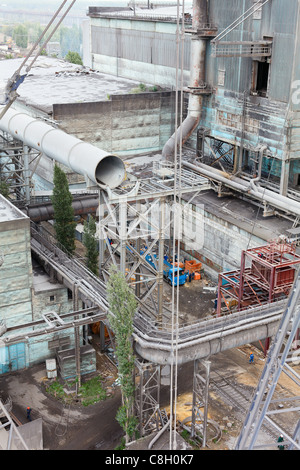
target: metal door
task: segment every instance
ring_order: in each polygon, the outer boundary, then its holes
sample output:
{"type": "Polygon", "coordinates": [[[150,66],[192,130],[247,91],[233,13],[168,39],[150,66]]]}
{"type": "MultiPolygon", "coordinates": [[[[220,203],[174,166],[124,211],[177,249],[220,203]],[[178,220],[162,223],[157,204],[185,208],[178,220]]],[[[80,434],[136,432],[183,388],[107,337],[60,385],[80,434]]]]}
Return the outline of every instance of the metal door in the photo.
{"type": "Polygon", "coordinates": [[[26,367],[25,343],[19,343],[17,344],[11,345],[7,347],[0,348],[0,374],[12,371],[23,369],[26,367]]]}

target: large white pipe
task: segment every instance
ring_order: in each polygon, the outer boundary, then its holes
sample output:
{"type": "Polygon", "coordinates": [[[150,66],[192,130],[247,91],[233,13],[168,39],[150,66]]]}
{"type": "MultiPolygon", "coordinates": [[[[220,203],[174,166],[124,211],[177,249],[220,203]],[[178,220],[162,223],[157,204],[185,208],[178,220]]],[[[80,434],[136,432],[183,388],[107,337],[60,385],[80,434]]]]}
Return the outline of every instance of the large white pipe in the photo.
{"type": "Polygon", "coordinates": [[[125,165],[121,158],[115,155],[110,154],[63,131],[55,128],[40,120],[32,117],[24,113],[9,108],[0,121],[0,129],[10,134],[16,139],[20,140],[30,147],[40,151],[49,157],[66,166],[75,172],[87,177],[95,184],[103,188],[107,187],[113,189],[119,186],[125,178],[125,165]]]}

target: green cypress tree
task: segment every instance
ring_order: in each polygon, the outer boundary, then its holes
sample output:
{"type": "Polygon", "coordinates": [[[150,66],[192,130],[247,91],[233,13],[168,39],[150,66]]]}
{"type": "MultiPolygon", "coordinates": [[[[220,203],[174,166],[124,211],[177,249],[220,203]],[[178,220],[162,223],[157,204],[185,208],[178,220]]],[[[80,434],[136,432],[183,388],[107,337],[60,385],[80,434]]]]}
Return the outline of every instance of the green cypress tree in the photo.
{"type": "Polygon", "coordinates": [[[122,404],[117,413],[116,419],[124,430],[127,442],[133,438],[137,428],[137,420],[134,414],[134,388],[135,390],[133,375],[135,358],[132,344],[133,322],[133,318],[137,307],[137,303],[133,292],[127,283],[124,275],[113,265],[110,269],[110,277],[107,286],[108,299],[110,311],[108,318],[115,335],[116,343],[116,354],[118,362],[118,371],[122,396],[122,404]]]}
{"type": "Polygon", "coordinates": [[[96,224],[95,219],[91,216],[89,216],[88,222],[84,221],[83,243],[86,249],[87,266],[94,274],[98,275],[98,242],[95,236],[96,234],[96,224]]]}
{"type": "Polygon", "coordinates": [[[75,228],[76,224],[74,220],[74,211],[72,205],[72,196],[69,190],[69,186],[65,172],[55,164],[54,171],[54,177],[53,181],[54,183],[53,194],[51,198],[54,210],[54,219],[55,217],[54,226],[57,240],[61,245],[63,250],[70,254],[74,254],[75,250],[75,228]]]}

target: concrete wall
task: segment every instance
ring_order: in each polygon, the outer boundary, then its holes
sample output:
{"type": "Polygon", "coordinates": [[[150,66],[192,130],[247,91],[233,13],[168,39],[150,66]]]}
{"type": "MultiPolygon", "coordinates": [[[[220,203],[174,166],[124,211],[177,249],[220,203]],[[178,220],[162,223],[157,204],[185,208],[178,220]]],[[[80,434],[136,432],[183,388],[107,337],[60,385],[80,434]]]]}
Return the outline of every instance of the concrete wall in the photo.
{"type": "MultiPolygon", "coordinates": [[[[122,77],[141,81],[145,83],[151,83],[162,86],[175,86],[176,80],[176,22],[146,21],[127,18],[98,18],[90,18],[90,36],[85,38],[90,41],[91,63],[93,68],[102,72],[122,77]]],[[[188,85],[189,71],[190,45],[190,37],[186,36],[183,52],[184,58],[184,77],[185,85],[188,85]]]]}
{"type": "Polygon", "coordinates": [[[174,92],[151,92],[149,93],[141,93],[121,95],[112,95],[107,101],[90,103],[66,104],[54,104],[53,109],[53,117],[60,122],[61,129],[108,152],[112,152],[121,155],[128,155],[161,150],[164,144],[172,133],[174,126],[174,92]]]}
{"type": "Polygon", "coordinates": [[[266,237],[262,236],[252,235],[250,222],[247,218],[240,215],[239,221],[239,225],[229,220],[226,216],[220,217],[217,212],[206,204],[193,205],[190,212],[194,214],[194,219],[195,229],[185,231],[181,245],[182,253],[182,257],[186,257],[186,259],[195,259],[201,261],[205,271],[216,283],[218,278],[218,273],[234,270],[240,268],[241,255],[242,251],[248,247],[260,246],[266,244],[266,237]],[[196,233],[196,237],[190,238],[196,233]]]}
{"type": "MultiPolygon", "coordinates": [[[[73,311],[73,300],[68,298],[68,289],[57,282],[53,284],[47,274],[32,261],[31,252],[30,219],[0,195],[0,254],[4,256],[3,263],[0,267],[0,319],[4,320],[8,329],[41,319],[43,313],[54,311],[61,314],[73,311]]],[[[58,333],[39,336],[6,346],[0,340],[0,374],[30,366],[55,355],[55,350],[49,348],[48,342],[61,336],[70,336],[69,346],[74,346],[74,329],[65,330],[58,333]]],[[[5,332],[3,336],[26,335],[26,328],[5,332]]]]}
{"type": "MultiPolygon", "coordinates": [[[[273,0],[263,7],[262,14],[252,15],[226,36],[225,41],[256,41],[271,37],[273,41],[272,55],[270,59],[267,97],[255,96],[255,70],[258,58],[246,57],[212,57],[212,49],[209,39],[207,48],[205,80],[215,90],[212,95],[204,98],[200,127],[206,129],[206,134],[223,142],[233,144],[236,148],[236,165],[240,146],[251,152],[259,145],[266,144],[268,148],[268,153],[273,159],[265,159],[266,174],[281,184],[281,193],[286,194],[288,182],[297,187],[300,173],[299,156],[299,114],[291,102],[293,83],[299,79],[299,31],[300,25],[299,0],[292,0],[285,4],[282,0],[273,0]],[[243,125],[243,114],[246,118],[243,125]]],[[[156,21],[112,17],[102,18],[91,15],[89,40],[92,64],[95,68],[117,76],[138,79],[142,81],[175,87],[176,47],[176,24],[156,21]]],[[[218,27],[218,34],[222,31],[253,5],[253,0],[210,0],[209,5],[209,21],[218,27]]],[[[184,51],[184,82],[188,85],[191,36],[186,33],[184,51]]],[[[187,144],[196,148],[196,132],[187,144]]],[[[244,152],[244,160],[248,159],[248,154],[244,152]]]]}
{"type": "MultiPolygon", "coordinates": [[[[9,327],[19,325],[32,321],[32,307],[31,303],[32,293],[32,270],[30,246],[30,219],[15,210],[12,209],[13,214],[9,221],[5,220],[2,223],[0,218],[0,248],[4,255],[4,261],[0,269],[0,317],[6,321],[6,326],[9,327]]],[[[4,200],[0,194],[0,206],[4,200]]],[[[5,205],[11,205],[7,201],[5,205]]]]}

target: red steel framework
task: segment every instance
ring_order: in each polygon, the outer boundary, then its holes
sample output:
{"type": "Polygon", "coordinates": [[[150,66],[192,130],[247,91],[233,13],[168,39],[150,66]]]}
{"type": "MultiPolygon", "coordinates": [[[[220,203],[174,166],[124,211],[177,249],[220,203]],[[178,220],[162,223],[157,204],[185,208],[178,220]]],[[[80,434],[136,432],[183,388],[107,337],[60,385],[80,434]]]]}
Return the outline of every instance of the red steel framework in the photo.
{"type": "Polygon", "coordinates": [[[248,307],[281,299],[287,297],[294,280],[296,268],[300,263],[300,257],[296,252],[296,245],[283,239],[278,241],[273,241],[266,245],[254,248],[243,251],[241,257],[241,266],[240,270],[233,271],[219,274],[217,312],[218,316],[230,313],[237,310],[242,310],[248,307]]]}

